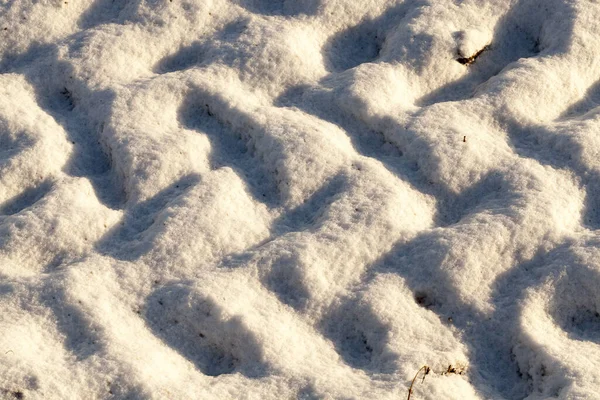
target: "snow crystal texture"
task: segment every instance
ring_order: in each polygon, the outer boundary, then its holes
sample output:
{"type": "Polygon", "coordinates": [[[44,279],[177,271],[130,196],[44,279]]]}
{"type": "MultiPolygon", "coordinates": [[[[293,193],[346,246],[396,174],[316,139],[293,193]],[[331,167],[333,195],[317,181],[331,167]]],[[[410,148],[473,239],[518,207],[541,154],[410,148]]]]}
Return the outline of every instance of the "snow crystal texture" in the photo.
{"type": "Polygon", "coordinates": [[[427,364],[431,372],[416,379],[411,399],[600,399],[600,112],[600,1],[588,0],[7,0],[0,5],[0,397],[24,399],[405,399],[417,371],[427,364]]]}

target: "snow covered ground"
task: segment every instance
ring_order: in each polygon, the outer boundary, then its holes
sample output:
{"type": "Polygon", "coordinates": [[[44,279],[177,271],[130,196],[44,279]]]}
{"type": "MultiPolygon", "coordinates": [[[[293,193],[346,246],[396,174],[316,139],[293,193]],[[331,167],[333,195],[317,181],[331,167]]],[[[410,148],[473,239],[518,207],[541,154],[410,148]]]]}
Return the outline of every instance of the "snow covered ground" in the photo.
{"type": "Polygon", "coordinates": [[[430,374],[417,376],[411,399],[600,399],[600,19],[599,0],[4,0],[0,4],[0,399],[404,399],[419,368],[429,366],[430,374]]]}

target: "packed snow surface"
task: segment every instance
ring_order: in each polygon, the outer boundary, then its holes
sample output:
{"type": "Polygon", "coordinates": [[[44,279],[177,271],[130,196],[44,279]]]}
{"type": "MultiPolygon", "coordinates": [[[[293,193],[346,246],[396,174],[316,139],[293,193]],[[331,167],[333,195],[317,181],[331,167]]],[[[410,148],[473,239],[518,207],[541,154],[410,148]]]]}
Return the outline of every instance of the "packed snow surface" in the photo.
{"type": "Polygon", "coordinates": [[[415,376],[411,399],[600,399],[600,1],[587,0],[1,0],[0,11],[0,399],[404,399],[415,376]]]}

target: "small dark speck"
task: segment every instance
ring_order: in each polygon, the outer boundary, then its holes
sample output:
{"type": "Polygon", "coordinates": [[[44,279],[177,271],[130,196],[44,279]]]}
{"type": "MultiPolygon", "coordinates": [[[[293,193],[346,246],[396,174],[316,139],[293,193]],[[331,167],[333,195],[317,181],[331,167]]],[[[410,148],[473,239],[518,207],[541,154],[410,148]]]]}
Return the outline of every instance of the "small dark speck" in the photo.
{"type": "Polygon", "coordinates": [[[24,399],[24,393],[20,391],[16,391],[12,393],[14,398],[19,399],[24,399]]]}
{"type": "Polygon", "coordinates": [[[199,333],[199,337],[203,338],[206,336],[202,333],[199,333]]]}
{"type": "Polygon", "coordinates": [[[158,302],[161,306],[164,305],[163,301],[161,300],[158,301],[158,302]]]}

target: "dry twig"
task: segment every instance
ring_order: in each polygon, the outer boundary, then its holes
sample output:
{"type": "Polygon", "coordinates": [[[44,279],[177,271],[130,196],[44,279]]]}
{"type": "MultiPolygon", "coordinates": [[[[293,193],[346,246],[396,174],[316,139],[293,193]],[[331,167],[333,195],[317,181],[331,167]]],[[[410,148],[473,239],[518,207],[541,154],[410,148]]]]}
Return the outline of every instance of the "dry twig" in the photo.
{"type": "Polygon", "coordinates": [[[419,369],[415,375],[413,379],[409,388],[407,400],[410,400],[412,394],[413,386],[418,376],[421,371],[424,371],[422,382],[423,383],[425,378],[429,373],[430,372],[430,368],[426,365],[425,365],[419,369]]]}
{"type": "Polygon", "coordinates": [[[486,45],[480,50],[476,52],[476,53],[469,57],[464,57],[462,56],[455,60],[461,64],[466,65],[471,65],[482,53],[490,48],[490,45],[486,45]]]}

